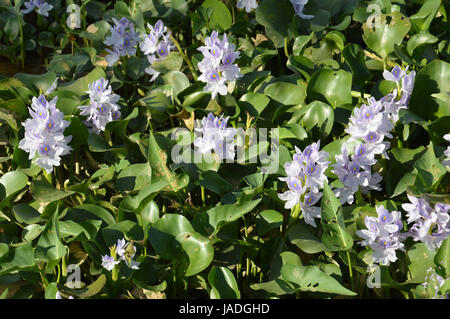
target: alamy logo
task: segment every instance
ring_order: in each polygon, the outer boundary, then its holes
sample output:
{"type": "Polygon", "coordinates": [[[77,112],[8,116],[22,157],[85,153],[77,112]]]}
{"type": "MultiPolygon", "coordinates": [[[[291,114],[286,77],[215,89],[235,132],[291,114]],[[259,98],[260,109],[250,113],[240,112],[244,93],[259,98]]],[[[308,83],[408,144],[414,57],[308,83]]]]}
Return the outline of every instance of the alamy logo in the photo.
{"type": "Polygon", "coordinates": [[[77,4],[70,4],[67,8],[66,12],[70,14],[69,15],[66,20],[67,27],[73,30],[74,29],[79,28],[81,27],[80,8],[77,4]]]}

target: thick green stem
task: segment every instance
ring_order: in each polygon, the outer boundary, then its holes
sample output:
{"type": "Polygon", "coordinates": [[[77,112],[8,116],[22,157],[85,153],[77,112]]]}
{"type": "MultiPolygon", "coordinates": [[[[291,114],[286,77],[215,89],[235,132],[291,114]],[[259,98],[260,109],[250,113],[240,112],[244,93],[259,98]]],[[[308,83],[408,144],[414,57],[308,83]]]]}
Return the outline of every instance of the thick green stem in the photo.
{"type": "Polygon", "coordinates": [[[351,260],[349,251],[347,250],[346,252],[347,256],[349,272],[351,288],[353,292],[354,290],[354,284],[352,268],[351,260]]]}
{"type": "Polygon", "coordinates": [[[204,187],[202,185],[201,188],[201,194],[202,204],[204,208],[206,206],[205,191],[204,187]]]}
{"type": "Polygon", "coordinates": [[[289,58],[288,45],[288,37],[285,37],[284,40],[284,52],[287,58],[289,58]]]}

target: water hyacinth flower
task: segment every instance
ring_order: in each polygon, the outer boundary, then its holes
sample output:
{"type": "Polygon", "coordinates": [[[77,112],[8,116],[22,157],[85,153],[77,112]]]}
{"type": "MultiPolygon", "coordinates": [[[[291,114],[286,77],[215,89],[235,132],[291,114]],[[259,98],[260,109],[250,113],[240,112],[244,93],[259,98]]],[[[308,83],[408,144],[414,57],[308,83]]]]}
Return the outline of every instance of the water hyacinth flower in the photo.
{"type": "Polygon", "coordinates": [[[227,128],[227,122],[229,117],[224,118],[223,115],[219,117],[215,117],[211,112],[205,117],[201,120],[201,127],[196,127],[195,130],[197,137],[194,141],[194,145],[200,153],[204,154],[213,151],[221,159],[233,159],[235,156],[235,140],[236,130],[233,128],[227,128]]]}
{"type": "Polygon", "coordinates": [[[297,15],[301,18],[306,19],[311,19],[315,17],[312,15],[307,15],[303,13],[304,8],[305,6],[308,2],[308,0],[290,0],[290,1],[294,8],[296,15],[297,15]]]}
{"type": "Polygon", "coordinates": [[[128,242],[124,239],[118,239],[117,244],[110,248],[111,252],[111,256],[106,255],[102,256],[102,266],[109,271],[112,271],[115,267],[117,265],[123,260],[127,265],[129,267],[133,269],[139,269],[140,262],[133,260],[135,255],[136,249],[132,243],[128,242]]]}
{"type": "Polygon", "coordinates": [[[408,223],[414,223],[410,229],[408,234],[416,241],[424,242],[428,249],[432,251],[438,249],[442,243],[448,236],[450,233],[450,218],[449,214],[450,210],[450,205],[441,203],[437,203],[433,210],[427,201],[423,199],[408,195],[408,197],[411,203],[402,204],[402,208],[407,211],[408,223]]]}
{"type": "Polygon", "coordinates": [[[102,266],[109,271],[112,271],[116,265],[120,263],[120,260],[115,260],[115,258],[111,256],[105,255],[103,256],[102,257],[102,266]]]}
{"type": "Polygon", "coordinates": [[[239,9],[245,9],[247,13],[251,13],[250,12],[258,7],[256,0],[238,0],[236,6],[239,9]]]}
{"type": "Polygon", "coordinates": [[[338,188],[333,190],[337,198],[340,199],[341,204],[347,203],[352,204],[354,200],[354,194],[359,190],[360,186],[369,186],[369,181],[371,177],[370,166],[368,165],[361,165],[361,162],[365,164],[372,162],[373,154],[367,152],[367,148],[361,147],[361,146],[357,148],[357,156],[353,155],[353,159],[351,161],[349,156],[346,142],[341,147],[341,154],[335,155],[336,162],[333,166],[332,172],[337,175],[344,187],[338,188]],[[370,155],[369,159],[364,158],[364,155],[359,155],[365,149],[365,153],[370,155]]]}
{"type": "Polygon", "coordinates": [[[382,206],[376,206],[377,217],[371,216],[366,216],[364,222],[367,229],[357,230],[357,235],[364,240],[358,243],[363,246],[370,247],[373,251],[372,255],[374,263],[377,263],[388,266],[391,262],[397,261],[396,250],[403,250],[404,246],[403,242],[404,236],[399,232],[402,230],[403,226],[401,218],[401,213],[397,211],[390,212],[382,206]]]}
{"type": "Polygon", "coordinates": [[[113,93],[110,85],[106,79],[101,78],[88,85],[88,91],[86,91],[90,97],[90,104],[86,106],[77,106],[81,111],[79,115],[86,116],[86,120],[84,122],[90,132],[98,134],[105,130],[106,124],[114,120],[119,120],[121,115],[120,110],[120,106],[116,103],[121,99],[119,95],[113,93]]]}
{"type": "Polygon", "coordinates": [[[356,140],[361,140],[365,142],[370,150],[371,153],[378,154],[383,154],[387,159],[388,157],[386,150],[390,147],[390,143],[384,141],[384,137],[392,138],[390,131],[395,127],[385,112],[383,112],[383,106],[381,102],[376,100],[372,97],[370,97],[368,105],[364,104],[359,108],[355,108],[353,113],[350,118],[349,125],[344,131],[352,136],[349,141],[356,140]]]}
{"type": "Polygon", "coordinates": [[[222,40],[220,40],[217,31],[213,31],[210,37],[205,38],[205,45],[197,49],[203,54],[203,59],[198,64],[199,71],[202,73],[198,79],[201,81],[206,83],[204,90],[206,92],[211,92],[213,100],[218,94],[223,95],[227,95],[227,82],[232,82],[241,77],[240,69],[235,62],[240,56],[240,53],[234,49],[236,49],[235,45],[229,42],[227,37],[224,33],[222,40]]]}
{"type": "Polygon", "coordinates": [[[399,83],[400,81],[404,76],[406,72],[402,70],[399,66],[395,66],[390,73],[388,70],[384,70],[383,75],[384,79],[388,81],[393,81],[391,82],[399,83]]]}
{"type": "MultiPolygon", "coordinates": [[[[175,47],[170,39],[170,33],[164,25],[162,20],[158,20],[154,26],[147,24],[147,25],[150,30],[149,34],[144,34],[139,45],[141,51],[146,55],[150,65],[157,61],[165,59],[169,54],[175,47]]],[[[146,73],[152,76],[150,80],[152,82],[158,77],[160,73],[150,67],[145,68],[146,73]]]]}
{"type": "Polygon", "coordinates": [[[328,153],[323,151],[319,151],[320,147],[320,141],[307,146],[302,152],[298,147],[295,147],[296,152],[293,157],[293,161],[285,163],[284,167],[287,177],[281,177],[280,180],[286,182],[289,190],[278,195],[281,200],[286,201],[285,206],[286,209],[292,209],[297,205],[299,205],[306,223],[316,227],[315,218],[320,218],[320,208],[314,206],[322,196],[320,190],[328,180],[324,173],[330,162],[327,161],[328,153]]]}
{"type": "Polygon", "coordinates": [[[52,10],[53,6],[47,3],[46,1],[42,0],[29,0],[31,1],[26,1],[24,4],[26,8],[21,10],[22,13],[27,14],[32,11],[35,10],[40,15],[47,17],[50,16],[48,12],[52,10]]]}
{"type": "Polygon", "coordinates": [[[29,153],[29,157],[35,164],[44,169],[49,173],[53,172],[53,167],[60,165],[61,156],[65,155],[70,153],[71,147],[67,145],[71,140],[71,136],[64,137],[63,131],[70,125],[70,122],[64,120],[64,114],[56,108],[57,97],[48,102],[43,94],[39,98],[33,97],[31,107],[29,110],[31,117],[21,124],[25,127],[25,136],[19,143],[19,148],[29,153]]]}
{"type": "Polygon", "coordinates": [[[113,66],[118,61],[121,56],[134,56],[137,50],[136,48],[139,38],[139,33],[135,31],[134,24],[129,21],[124,17],[119,21],[114,18],[112,19],[114,23],[114,27],[110,27],[111,35],[105,38],[104,44],[113,48],[105,50],[109,53],[105,58],[109,66],[113,66]]]}
{"type": "Polygon", "coordinates": [[[416,72],[412,70],[408,75],[407,71],[408,67],[403,71],[397,66],[390,72],[385,70],[383,74],[385,79],[391,81],[396,82],[398,89],[396,89],[391,93],[388,94],[380,100],[384,108],[384,111],[392,122],[395,123],[399,120],[399,113],[400,109],[407,109],[408,107],[410,98],[414,87],[416,72]],[[401,87],[399,86],[401,81],[401,87]]]}

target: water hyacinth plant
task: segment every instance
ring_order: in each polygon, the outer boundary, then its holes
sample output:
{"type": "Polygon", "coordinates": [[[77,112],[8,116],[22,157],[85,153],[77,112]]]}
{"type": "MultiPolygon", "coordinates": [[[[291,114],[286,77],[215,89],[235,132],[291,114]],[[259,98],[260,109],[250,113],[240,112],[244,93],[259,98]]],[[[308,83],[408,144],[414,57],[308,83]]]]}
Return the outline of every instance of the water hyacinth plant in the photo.
{"type": "Polygon", "coordinates": [[[442,1],[353,0],[349,1],[257,0],[98,1],[66,2],[36,1],[3,1],[0,5],[0,205],[0,297],[8,299],[274,299],[397,299],[447,299],[450,288],[450,139],[448,23],[448,6],[442,1]]]}

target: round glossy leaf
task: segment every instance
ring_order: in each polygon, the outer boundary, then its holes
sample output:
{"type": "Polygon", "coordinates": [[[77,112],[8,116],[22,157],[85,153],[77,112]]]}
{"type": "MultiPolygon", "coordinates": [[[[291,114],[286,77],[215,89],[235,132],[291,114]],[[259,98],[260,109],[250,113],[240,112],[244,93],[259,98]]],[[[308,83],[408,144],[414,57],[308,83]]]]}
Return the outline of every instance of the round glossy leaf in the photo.
{"type": "Polygon", "coordinates": [[[318,100],[327,103],[334,108],[341,105],[352,103],[351,89],[352,83],[352,74],[343,70],[335,71],[328,69],[322,69],[313,74],[308,84],[307,92],[309,101],[318,100]]]}
{"type": "Polygon", "coordinates": [[[266,87],[263,93],[268,96],[274,100],[281,103],[285,105],[292,105],[303,104],[305,97],[305,90],[304,86],[294,84],[286,82],[275,82],[266,87]]]}
{"type": "Polygon", "coordinates": [[[290,24],[294,16],[294,10],[292,4],[287,0],[265,0],[260,2],[258,7],[256,10],[256,19],[258,23],[266,27],[273,29],[282,36],[287,36],[287,31],[290,24]]]}
{"type": "Polygon", "coordinates": [[[216,0],[207,0],[203,2],[202,7],[206,9],[208,8],[212,8],[212,14],[209,22],[209,26],[212,30],[227,31],[231,26],[232,22],[232,18],[229,10],[227,6],[223,2],[216,0]]]}
{"type": "Polygon", "coordinates": [[[27,185],[28,181],[28,176],[23,173],[19,171],[13,171],[9,172],[0,177],[0,201],[19,191],[27,185]]]}
{"type": "Polygon", "coordinates": [[[115,185],[115,189],[119,191],[132,191],[139,190],[146,186],[150,185],[151,181],[151,169],[148,163],[140,163],[138,164],[134,164],[127,167],[120,172],[117,178],[115,185]]]}
{"type": "Polygon", "coordinates": [[[409,105],[409,109],[416,114],[425,119],[436,119],[436,118],[450,115],[450,105],[444,100],[434,98],[432,95],[438,93],[447,94],[450,90],[450,65],[449,63],[439,60],[435,60],[420,70],[416,75],[414,88],[409,105]]]}
{"type": "Polygon", "coordinates": [[[210,271],[208,277],[208,281],[212,287],[210,295],[212,299],[240,299],[240,292],[235,278],[233,274],[229,269],[225,267],[221,267],[213,266],[210,271]]]}
{"type": "Polygon", "coordinates": [[[406,35],[411,27],[411,23],[408,18],[397,12],[387,14],[380,14],[380,25],[373,28],[368,27],[367,22],[363,26],[363,34],[362,38],[369,48],[376,52],[380,56],[384,59],[390,53],[394,51],[394,44],[400,45],[406,35]]]}

